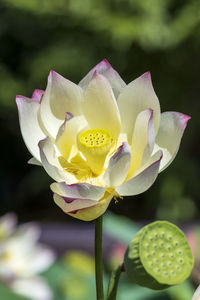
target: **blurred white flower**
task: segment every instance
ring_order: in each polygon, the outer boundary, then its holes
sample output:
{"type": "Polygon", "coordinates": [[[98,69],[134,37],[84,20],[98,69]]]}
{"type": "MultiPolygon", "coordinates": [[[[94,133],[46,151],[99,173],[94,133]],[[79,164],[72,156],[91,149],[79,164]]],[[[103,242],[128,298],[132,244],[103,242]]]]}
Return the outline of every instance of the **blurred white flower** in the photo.
{"type": "Polygon", "coordinates": [[[192,300],[200,300],[200,285],[196,290],[193,296],[192,300]]]}
{"type": "Polygon", "coordinates": [[[45,280],[40,276],[37,275],[45,270],[55,261],[55,256],[52,250],[38,242],[40,235],[40,229],[35,223],[30,223],[16,227],[15,227],[17,219],[14,214],[8,214],[0,218],[0,229],[2,233],[0,241],[0,281],[8,285],[17,293],[25,295],[34,300],[52,300],[52,293],[45,280]]]}
{"type": "Polygon", "coordinates": [[[10,213],[6,214],[7,215],[1,217],[0,220],[0,242],[3,239],[13,231],[15,227],[17,222],[17,218],[15,214],[11,213],[10,213]]]}

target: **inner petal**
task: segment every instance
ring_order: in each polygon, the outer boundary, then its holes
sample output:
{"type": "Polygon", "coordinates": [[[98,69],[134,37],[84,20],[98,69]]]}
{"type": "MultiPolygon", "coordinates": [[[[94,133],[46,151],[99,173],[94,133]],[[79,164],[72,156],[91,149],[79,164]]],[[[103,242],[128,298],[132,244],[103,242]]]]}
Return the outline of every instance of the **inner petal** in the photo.
{"type": "Polygon", "coordinates": [[[63,126],[61,126],[58,132],[56,139],[56,143],[55,143],[59,150],[59,151],[64,158],[68,161],[71,160],[69,159],[75,155],[76,155],[77,150],[76,141],[78,133],[82,130],[87,126],[87,122],[85,121],[84,117],[80,116],[78,117],[74,117],[64,122],[63,126]]]}

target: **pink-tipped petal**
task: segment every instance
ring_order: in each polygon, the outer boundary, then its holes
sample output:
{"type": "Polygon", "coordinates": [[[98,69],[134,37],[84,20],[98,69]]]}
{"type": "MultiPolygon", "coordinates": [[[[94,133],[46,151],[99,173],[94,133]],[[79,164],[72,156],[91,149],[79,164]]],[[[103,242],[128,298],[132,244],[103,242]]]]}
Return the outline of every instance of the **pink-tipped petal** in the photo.
{"type": "Polygon", "coordinates": [[[41,139],[45,138],[45,135],[42,129],[38,120],[38,114],[40,106],[41,105],[37,102],[23,96],[18,95],[17,97],[16,95],[16,101],[18,109],[20,125],[20,127],[24,141],[28,149],[33,156],[39,161],[40,161],[40,156],[39,152],[38,143],[41,139]]]}
{"type": "Polygon", "coordinates": [[[124,183],[115,190],[121,195],[124,196],[131,196],[139,194],[144,192],[149,189],[156,179],[156,178],[158,174],[160,162],[162,158],[162,151],[158,151],[158,152],[154,154],[153,161],[150,166],[149,166],[140,173],[124,183]]]}
{"type": "Polygon", "coordinates": [[[104,175],[102,180],[103,184],[107,187],[113,188],[118,186],[122,184],[127,176],[128,171],[130,166],[131,158],[131,152],[130,148],[127,143],[124,142],[118,149],[110,159],[108,167],[104,175]]]}
{"type": "Polygon", "coordinates": [[[160,107],[159,102],[152,85],[151,77],[149,71],[127,85],[122,91],[119,96],[118,101],[118,106],[120,111],[122,126],[122,132],[127,133],[129,143],[131,144],[133,129],[134,131],[135,124],[137,117],[140,112],[150,108],[154,111],[154,124],[155,132],[157,133],[159,127],[160,119],[160,107]]]}
{"type": "Polygon", "coordinates": [[[66,112],[65,117],[65,121],[68,121],[74,117],[74,115],[70,112],[66,112]]]}
{"type": "Polygon", "coordinates": [[[121,79],[120,75],[113,69],[109,62],[105,59],[104,59],[93,68],[80,82],[79,85],[84,89],[87,87],[92,77],[95,72],[99,74],[101,74],[106,77],[110,84],[112,88],[116,98],[117,98],[121,90],[126,86],[125,82],[121,79]]]}
{"type": "Polygon", "coordinates": [[[39,146],[41,159],[42,164],[44,168],[50,177],[59,182],[64,181],[68,183],[69,184],[76,182],[74,176],[63,170],[62,169],[58,161],[55,148],[53,143],[51,142],[50,138],[45,138],[39,142],[39,146]]]}
{"type": "Polygon", "coordinates": [[[106,210],[112,199],[113,195],[114,194],[106,193],[105,193],[104,197],[99,201],[98,201],[96,205],[78,210],[73,213],[67,213],[70,215],[75,218],[85,221],[91,221],[97,218],[103,214],[106,210]]]}
{"type": "Polygon", "coordinates": [[[51,71],[49,75],[47,87],[42,99],[40,111],[40,116],[43,123],[47,131],[49,136],[55,138],[57,134],[59,128],[62,124],[66,116],[66,112],[69,112],[76,116],[81,115],[81,105],[80,105],[82,98],[82,90],[79,86],[68,80],[63,77],[54,71],[51,71]]]}
{"type": "Polygon", "coordinates": [[[32,99],[38,102],[39,104],[41,101],[41,99],[45,91],[44,90],[36,89],[35,89],[32,95],[32,99]]]}
{"type": "Polygon", "coordinates": [[[82,109],[85,116],[90,127],[95,129],[97,128],[101,128],[109,131],[113,138],[116,139],[118,138],[120,131],[120,127],[121,125],[119,112],[112,90],[110,85],[107,79],[102,75],[97,73],[92,79],[89,84],[84,93],[82,105],[82,109]]]}
{"type": "Polygon", "coordinates": [[[95,205],[99,202],[98,201],[89,199],[80,199],[76,198],[71,201],[66,201],[66,198],[55,193],[54,193],[53,197],[56,204],[66,213],[72,213],[81,209],[90,207],[95,205]]]}
{"type": "Polygon", "coordinates": [[[159,150],[160,148],[163,152],[163,158],[160,167],[160,171],[163,171],[174,159],[178,151],[183,134],[188,122],[190,119],[190,117],[184,114],[177,112],[165,112],[161,114],[161,120],[159,130],[156,139],[155,151],[159,150]]]}
{"type": "Polygon", "coordinates": [[[60,195],[61,196],[66,197],[68,200],[69,203],[70,199],[88,199],[97,201],[98,200],[103,197],[103,196],[105,192],[105,188],[98,186],[92,185],[88,183],[78,183],[69,185],[64,182],[59,182],[61,183],[54,183],[50,186],[52,191],[60,195]]]}

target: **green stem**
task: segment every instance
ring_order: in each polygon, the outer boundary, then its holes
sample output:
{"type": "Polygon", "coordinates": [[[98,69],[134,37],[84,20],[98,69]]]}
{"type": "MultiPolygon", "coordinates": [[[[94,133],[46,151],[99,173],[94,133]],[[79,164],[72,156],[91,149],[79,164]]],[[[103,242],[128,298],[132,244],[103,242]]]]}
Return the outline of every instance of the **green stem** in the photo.
{"type": "Polygon", "coordinates": [[[104,300],[103,283],[103,269],[102,250],[102,216],[101,216],[95,220],[95,266],[96,284],[96,290],[97,300],[104,300]]]}
{"type": "Polygon", "coordinates": [[[123,272],[123,268],[122,266],[118,266],[117,268],[112,271],[109,283],[107,295],[107,300],[116,300],[117,294],[117,290],[120,277],[122,272],[123,272]]]}

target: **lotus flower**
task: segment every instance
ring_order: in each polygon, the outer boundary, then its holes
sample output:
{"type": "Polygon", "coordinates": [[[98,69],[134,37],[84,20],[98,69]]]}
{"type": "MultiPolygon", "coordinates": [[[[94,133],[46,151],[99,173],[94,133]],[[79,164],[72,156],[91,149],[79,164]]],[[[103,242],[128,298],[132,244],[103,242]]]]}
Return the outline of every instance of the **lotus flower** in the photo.
{"type": "Polygon", "coordinates": [[[50,71],[46,90],[35,90],[31,98],[16,96],[22,135],[27,146],[33,157],[28,163],[42,165],[46,171],[55,181],[51,186],[56,204],[66,213],[86,221],[92,220],[104,213],[113,197],[136,195],[146,191],[154,182],[159,172],[165,169],[173,160],[177,153],[184,130],[190,117],[179,112],[166,112],[161,114],[159,102],[152,85],[149,71],[127,85],[105,59],[88,73],[77,86],[54,71],[50,71]]]}

